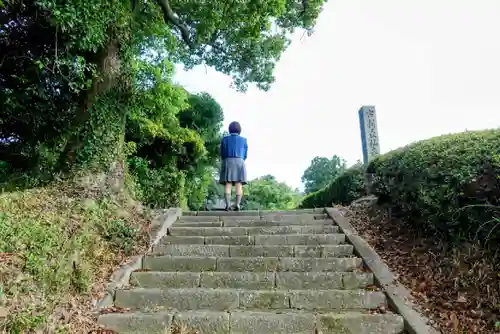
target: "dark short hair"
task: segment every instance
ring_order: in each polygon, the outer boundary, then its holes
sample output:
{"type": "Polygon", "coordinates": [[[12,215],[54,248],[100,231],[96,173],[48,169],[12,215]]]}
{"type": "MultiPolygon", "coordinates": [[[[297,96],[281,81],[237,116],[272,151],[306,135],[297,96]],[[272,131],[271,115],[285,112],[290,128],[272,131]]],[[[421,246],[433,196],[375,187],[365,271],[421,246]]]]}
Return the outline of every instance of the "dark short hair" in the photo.
{"type": "Polygon", "coordinates": [[[241,126],[238,122],[234,121],[230,123],[229,128],[229,133],[232,134],[236,133],[237,134],[241,134],[241,126]]]}

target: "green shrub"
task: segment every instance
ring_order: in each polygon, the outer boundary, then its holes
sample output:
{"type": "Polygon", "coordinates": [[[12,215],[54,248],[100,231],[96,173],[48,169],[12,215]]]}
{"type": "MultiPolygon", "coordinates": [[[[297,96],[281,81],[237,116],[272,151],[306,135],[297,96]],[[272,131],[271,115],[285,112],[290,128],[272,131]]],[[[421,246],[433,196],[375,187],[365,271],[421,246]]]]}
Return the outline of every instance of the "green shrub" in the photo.
{"type": "Polygon", "coordinates": [[[203,210],[208,194],[208,189],[210,184],[213,180],[211,171],[209,168],[205,168],[205,172],[199,171],[195,173],[189,173],[186,175],[185,188],[185,195],[187,206],[189,209],[194,211],[203,210]]]}
{"type": "Polygon", "coordinates": [[[2,160],[0,160],[0,179],[4,179],[2,178],[7,175],[9,171],[9,167],[7,162],[2,160]]]}
{"type": "Polygon", "coordinates": [[[370,192],[379,197],[380,204],[392,208],[395,213],[405,217],[407,221],[421,230],[441,237],[455,239],[469,239],[478,237],[482,240],[500,237],[497,210],[500,198],[500,130],[487,130],[445,135],[417,142],[379,157],[372,161],[366,171],[374,174],[370,192]]]}
{"type": "Polygon", "coordinates": [[[185,208],[187,205],[185,195],[185,177],[184,173],[170,167],[154,168],[150,168],[147,160],[137,157],[134,157],[128,160],[131,177],[134,184],[134,196],[142,202],[152,207],[157,208],[180,207],[185,208]]]}
{"type": "Polygon", "coordinates": [[[354,200],[363,196],[366,194],[365,181],[365,175],[364,168],[360,166],[355,166],[348,169],[333,180],[331,184],[321,190],[311,193],[304,197],[299,206],[300,208],[329,207],[335,204],[347,205],[354,200]]]}

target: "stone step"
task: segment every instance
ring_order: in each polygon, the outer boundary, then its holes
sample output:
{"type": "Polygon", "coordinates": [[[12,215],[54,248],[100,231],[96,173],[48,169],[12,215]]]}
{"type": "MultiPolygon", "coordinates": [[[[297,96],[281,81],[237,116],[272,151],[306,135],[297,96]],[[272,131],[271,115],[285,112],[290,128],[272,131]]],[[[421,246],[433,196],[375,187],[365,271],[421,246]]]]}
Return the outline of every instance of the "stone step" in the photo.
{"type": "Polygon", "coordinates": [[[375,282],[374,275],[363,270],[363,260],[355,256],[353,246],[346,242],[346,237],[325,213],[324,209],[285,211],[212,212],[208,213],[196,212],[179,218],[168,230],[168,235],[142,260],[142,270],[133,272],[130,280],[131,286],[114,292],[114,307],[132,310],[125,313],[101,315],[98,321],[109,329],[122,333],[185,333],[175,330],[175,326],[184,326],[186,333],[293,334],[359,333],[364,334],[401,334],[404,330],[403,317],[391,313],[377,314],[382,309],[387,309],[387,298],[383,292],[372,289],[375,282]]]}
{"type": "Polygon", "coordinates": [[[189,222],[181,221],[177,220],[179,221],[174,222],[173,227],[224,227],[224,222],[220,221],[205,221],[189,222]]]}
{"type": "Polygon", "coordinates": [[[379,291],[355,290],[256,290],[230,289],[185,288],[177,289],[140,288],[135,288],[127,290],[117,290],[115,297],[115,307],[152,312],[166,310],[176,310],[180,311],[191,310],[203,310],[224,311],[241,309],[246,310],[285,310],[289,309],[304,310],[322,310],[326,311],[337,310],[371,310],[386,306],[386,297],[384,293],[379,291]]]}
{"type": "Polygon", "coordinates": [[[313,214],[324,214],[326,209],[322,208],[316,208],[312,209],[306,209],[286,210],[259,210],[260,216],[273,215],[292,215],[313,214]]]}
{"type": "Polygon", "coordinates": [[[320,214],[325,213],[325,208],[316,208],[314,209],[308,209],[286,210],[282,211],[262,210],[255,210],[231,211],[228,212],[224,211],[184,211],[182,216],[263,216],[271,214],[285,214],[289,215],[312,214],[320,214]]]}
{"type": "Polygon", "coordinates": [[[185,328],[201,334],[312,334],[316,333],[329,334],[344,334],[348,333],[365,334],[400,334],[404,332],[404,323],[402,317],[393,313],[379,314],[372,314],[357,312],[335,313],[326,313],[322,314],[302,312],[289,312],[285,313],[240,311],[224,312],[202,311],[187,311],[187,312],[155,313],[151,314],[137,313],[114,313],[104,314],[99,317],[98,323],[111,330],[124,334],[173,334],[172,328],[177,327],[185,328]]]}
{"type": "Polygon", "coordinates": [[[345,235],[340,233],[333,233],[331,234],[292,234],[270,235],[258,235],[250,236],[246,235],[220,236],[167,236],[160,241],[161,244],[206,244],[239,245],[330,245],[345,244],[345,235]]]}
{"type": "MultiPolygon", "coordinates": [[[[321,220],[327,219],[330,217],[326,214],[314,214],[296,215],[284,214],[286,215],[276,214],[267,214],[269,215],[261,216],[261,220],[274,221],[284,221],[289,220],[300,221],[321,220]]],[[[228,221],[230,220],[229,217],[225,217],[225,220],[228,221]]]]}
{"type": "Polygon", "coordinates": [[[256,272],[279,271],[305,272],[309,271],[316,272],[342,272],[353,271],[361,267],[362,263],[361,259],[356,257],[334,258],[320,258],[274,257],[213,257],[201,256],[197,257],[191,256],[170,256],[166,255],[162,256],[147,255],[144,259],[142,268],[153,271],[209,271],[232,272],[256,272]]]}
{"type": "Polygon", "coordinates": [[[304,226],[311,225],[334,225],[333,219],[308,219],[310,220],[302,219],[295,220],[291,219],[287,219],[285,220],[270,220],[248,221],[227,221],[223,222],[223,227],[233,227],[231,226],[240,227],[268,226],[289,226],[300,225],[304,226]]]}
{"type": "MultiPolygon", "coordinates": [[[[220,222],[219,216],[182,216],[178,218],[176,222],[220,222]]],[[[258,217],[254,217],[254,219],[260,219],[259,215],[258,217]]]]}
{"type": "Polygon", "coordinates": [[[338,233],[338,227],[333,225],[327,226],[318,225],[306,226],[272,226],[250,227],[181,227],[175,225],[168,229],[168,234],[174,236],[213,236],[236,235],[251,235],[268,234],[272,235],[279,234],[319,234],[338,233]]]}
{"type": "Polygon", "coordinates": [[[306,220],[302,221],[300,220],[296,221],[292,220],[276,221],[259,220],[255,221],[210,221],[188,222],[178,221],[172,226],[177,227],[253,227],[268,226],[266,227],[276,226],[315,225],[324,225],[329,226],[334,224],[333,220],[329,219],[319,220],[306,220]]]}
{"type": "Polygon", "coordinates": [[[147,288],[196,288],[251,289],[255,290],[266,289],[324,289],[362,289],[374,284],[372,273],[352,272],[134,272],[131,277],[131,284],[138,287],[147,288]]]}
{"type": "Polygon", "coordinates": [[[325,214],[306,214],[302,215],[269,215],[256,217],[250,216],[241,216],[237,217],[231,216],[225,216],[219,217],[221,221],[229,222],[254,221],[266,221],[270,222],[281,221],[296,221],[309,222],[315,220],[322,220],[329,219],[329,216],[325,214]]]}
{"type": "Polygon", "coordinates": [[[269,221],[282,221],[286,220],[303,221],[319,220],[329,219],[328,215],[324,214],[308,214],[292,215],[271,214],[264,216],[223,216],[183,216],[179,217],[178,222],[200,222],[229,221],[233,222],[236,221],[258,221],[262,220],[269,221]]]}
{"type": "Polygon", "coordinates": [[[260,216],[260,212],[257,210],[243,210],[241,211],[198,211],[196,215],[197,216],[260,216]]]}
{"type": "Polygon", "coordinates": [[[289,245],[273,246],[252,246],[230,245],[220,245],[212,244],[208,245],[200,244],[172,244],[168,245],[160,245],[154,248],[152,254],[159,255],[182,256],[236,257],[317,257],[322,258],[353,256],[353,246],[348,244],[336,245],[323,245],[311,246],[299,245],[293,246],[289,245]]]}

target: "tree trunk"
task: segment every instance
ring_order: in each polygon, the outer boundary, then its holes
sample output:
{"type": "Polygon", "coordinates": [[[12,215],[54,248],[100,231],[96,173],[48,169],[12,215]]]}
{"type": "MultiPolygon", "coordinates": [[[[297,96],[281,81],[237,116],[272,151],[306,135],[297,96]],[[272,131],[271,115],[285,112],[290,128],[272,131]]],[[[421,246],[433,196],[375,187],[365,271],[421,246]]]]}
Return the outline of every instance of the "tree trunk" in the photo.
{"type": "Polygon", "coordinates": [[[115,40],[111,40],[96,54],[92,55],[90,60],[97,66],[97,76],[92,78],[92,83],[90,89],[81,93],[78,108],[74,119],[70,127],[70,133],[68,134],[66,143],[59,160],[59,168],[67,172],[74,167],[77,161],[77,153],[83,144],[81,138],[83,128],[90,119],[91,109],[98,96],[108,91],[114,86],[115,80],[120,71],[119,52],[118,42],[115,40]]]}
{"type": "Polygon", "coordinates": [[[117,85],[121,71],[119,47],[118,40],[111,39],[98,53],[86,58],[97,66],[97,76],[92,79],[91,88],[81,94],[77,112],[67,136],[67,140],[59,158],[58,168],[68,176],[77,176],[80,184],[85,187],[101,191],[105,189],[119,191],[123,188],[125,163],[123,154],[126,114],[126,108],[120,108],[120,104],[128,99],[126,93],[119,90],[117,85]]]}

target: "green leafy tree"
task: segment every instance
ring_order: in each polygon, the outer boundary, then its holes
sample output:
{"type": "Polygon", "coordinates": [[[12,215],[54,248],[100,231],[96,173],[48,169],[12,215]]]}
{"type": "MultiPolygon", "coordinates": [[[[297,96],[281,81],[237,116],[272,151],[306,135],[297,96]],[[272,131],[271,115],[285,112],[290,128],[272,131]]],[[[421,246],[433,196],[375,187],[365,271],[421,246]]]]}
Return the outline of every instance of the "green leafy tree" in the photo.
{"type": "Polygon", "coordinates": [[[207,153],[205,157],[205,165],[214,166],[218,163],[219,157],[219,147],[221,139],[221,134],[222,124],[224,117],[222,108],[216,100],[208,93],[202,93],[198,94],[190,94],[188,101],[190,107],[180,112],[178,117],[179,117],[180,126],[193,130],[202,137],[207,153]]]}
{"type": "MultiPolygon", "coordinates": [[[[56,168],[68,171],[90,168],[118,176],[124,159],[123,143],[131,99],[137,98],[137,59],[145,60],[161,69],[165,58],[174,63],[182,63],[188,68],[204,64],[232,77],[234,86],[243,91],[252,83],[267,91],[274,80],[273,71],[278,60],[289,44],[292,32],[299,28],[311,32],[326,0],[234,1],[185,1],[105,0],[68,2],[61,0],[12,1],[2,1],[5,6],[0,9],[0,23],[3,27],[0,36],[0,118],[2,122],[0,137],[17,139],[16,145],[0,148],[10,153],[11,160],[29,156],[34,166],[38,163],[42,145],[46,146],[59,156],[56,168]]],[[[142,72],[141,84],[147,87],[155,74],[142,72]]],[[[23,160],[18,166],[28,166],[23,160]]],[[[188,132],[178,131],[184,137],[188,132]]]]}
{"type": "Polygon", "coordinates": [[[260,209],[264,210],[285,209],[291,209],[295,208],[300,199],[300,196],[297,191],[293,189],[285,183],[277,181],[275,177],[271,175],[266,175],[250,181],[245,189],[245,195],[242,202],[243,207],[247,210],[255,210],[260,209]]]}
{"type": "Polygon", "coordinates": [[[174,85],[171,80],[172,68],[167,62],[162,66],[144,63],[136,65],[138,72],[136,76],[143,79],[136,81],[137,87],[128,107],[129,115],[126,125],[126,137],[127,145],[132,148],[128,159],[131,171],[140,187],[140,198],[149,205],[164,207],[184,204],[196,210],[203,206],[212,176],[212,171],[218,160],[218,145],[223,117],[222,107],[207,93],[190,94],[181,87],[174,85]],[[173,191],[172,185],[177,186],[177,191],[173,191]],[[144,78],[148,78],[147,84],[144,83],[144,78]]]}
{"type": "Polygon", "coordinates": [[[305,193],[311,193],[320,190],[329,184],[340,174],[346,169],[346,161],[335,155],[330,159],[323,157],[317,157],[313,158],[309,167],[305,170],[301,179],[305,186],[305,193]]]}
{"type": "Polygon", "coordinates": [[[196,164],[186,165],[182,167],[186,172],[186,194],[188,207],[193,210],[199,210],[204,209],[210,188],[213,182],[213,176],[214,170],[219,162],[219,145],[221,138],[221,131],[223,119],[223,112],[221,107],[214,98],[207,93],[201,93],[199,94],[191,94],[188,100],[190,107],[179,114],[179,120],[182,127],[190,129],[199,134],[204,143],[205,153],[201,159],[196,164]]]}

